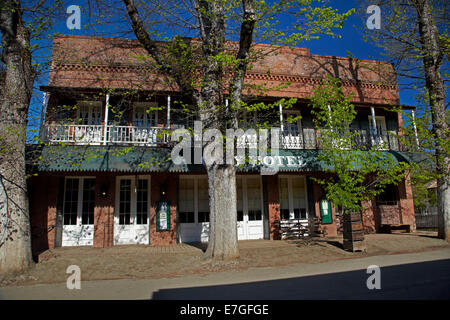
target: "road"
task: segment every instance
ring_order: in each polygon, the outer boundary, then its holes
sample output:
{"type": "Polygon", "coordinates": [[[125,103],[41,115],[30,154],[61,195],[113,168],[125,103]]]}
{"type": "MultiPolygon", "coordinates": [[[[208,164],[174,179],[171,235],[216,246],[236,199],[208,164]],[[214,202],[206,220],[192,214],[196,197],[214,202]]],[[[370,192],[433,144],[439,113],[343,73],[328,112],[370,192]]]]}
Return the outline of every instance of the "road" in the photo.
{"type": "Polygon", "coordinates": [[[251,269],[241,272],[230,271],[165,279],[82,281],[80,290],[68,290],[65,284],[55,284],[0,288],[0,299],[147,299],[173,299],[206,300],[214,299],[235,300],[259,300],[340,299],[450,299],[450,248],[424,252],[407,254],[379,256],[335,261],[318,264],[301,264],[277,267],[251,269]],[[369,276],[366,271],[369,265],[378,265],[380,269],[380,279],[381,289],[368,290],[366,283],[369,276]]]}

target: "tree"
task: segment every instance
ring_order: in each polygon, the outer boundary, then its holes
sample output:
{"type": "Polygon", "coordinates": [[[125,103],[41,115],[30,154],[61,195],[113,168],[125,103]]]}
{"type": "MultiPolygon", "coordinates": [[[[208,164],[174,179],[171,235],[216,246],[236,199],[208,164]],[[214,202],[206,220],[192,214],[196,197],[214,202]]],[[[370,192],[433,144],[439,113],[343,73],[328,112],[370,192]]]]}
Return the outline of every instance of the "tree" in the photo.
{"type": "Polygon", "coordinates": [[[437,198],[439,221],[438,236],[450,242],[450,193],[449,170],[450,166],[449,129],[447,121],[446,123],[445,83],[448,72],[449,42],[448,17],[449,5],[448,1],[432,0],[404,0],[400,1],[378,0],[370,3],[380,6],[383,19],[381,29],[366,32],[366,37],[384,49],[385,53],[395,64],[402,81],[412,83],[424,97],[423,106],[426,111],[418,114],[417,118],[429,116],[429,121],[423,128],[430,131],[431,149],[421,148],[423,152],[433,154],[438,182],[437,187],[437,198]]]}
{"type": "MultiPolygon", "coordinates": [[[[1,57],[1,63],[0,120],[0,222],[0,270],[4,273],[20,272],[32,265],[30,218],[29,216],[26,177],[27,179],[25,151],[27,136],[27,124],[30,101],[33,93],[33,84],[40,66],[33,62],[32,57],[33,47],[30,40],[37,39],[50,25],[50,17],[52,10],[43,7],[46,1],[42,0],[29,7],[23,6],[20,0],[5,0],[0,5],[1,57]],[[24,16],[28,16],[28,20],[24,16]]],[[[54,8],[54,4],[49,5],[54,8]]]]}
{"type": "Polygon", "coordinates": [[[382,144],[373,137],[375,143],[369,148],[361,142],[360,132],[351,130],[351,123],[355,118],[356,112],[354,106],[350,102],[352,97],[344,94],[339,80],[329,76],[314,92],[311,101],[315,118],[316,129],[320,131],[320,142],[322,149],[318,159],[326,164],[327,169],[331,174],[325,178],[314,178],[318,183],[323,186],[326,193],[327,199],[331,200],[336,207],[342,207],[344,214],[362,211],[362,201],[369,201],[379,194],[390,184],[396,184],[404,177],[409,164],[398,162],[392,154],[382,151],[382,144]]]}
{"type": "Polygon", "coordinates": [[[2,235],[6,238],[0,248],[0,269],[5,272],[12,271],[20,271],[32,265],[30,223],[28,216],[28,207],[26,190],[25,149],[26,131],[28,108],[30,102],[35,74],[32,64],[30,49],[30,34],[23,21],[23,12],[19,1],[8,0],[1,5],[0,20],[0,26],[2,34],[2,61],[5,65],[5,74],[0,99],[0,175],[1,185],[4,189],[1,201],[3,206],[2,215],[7,215],[7,219],[3,220],[6,225],[2,225],[2,235]]]}
{"type": "MultiPolygon", "coordinates": [[[[201,0],[184,2],[172,1],[154,1],[148,4],[131,0],[123,0],[134,32],[136,37],[154,61],[157,69],[170,77],[178,86],[190,103],[195,112],[196,118],[202,121],[204,129],[216,129],[217,135],[205,144],[204,150],[213,149],[215,143],[221,146],[227,143],[221,134],[228,128],[235,129],[239,127],[240,115],[244,110],[253,110],[244,93],[249,88],[244,82],[245,73],[262,53],[256,51],[252,44],[256,40],[268,43],[293,45],[316,38],[322,34],[333,35],[333,29],[342,28],[343,23],[353,10],[340,14],[335,9],[326,6],[326,1],[296,0],[282,1],[278,3],[250,0],[201,0]],[[170,30],[183,30],[185,34],[199,38],[186,45],[182,38],[176,38],[166,48],[154,40],[161,32],[163,24],[170,30]],[[144,11],[150,19],[144,21],[141,17],[144,11]],[[177,58],[173,59],[168,53],[175,51],[177,58]],[[227,108],[225,101],[225,93],[230,101],[227,108]],[[284,24],[279,21],[291,22],[284,24]],[[226,41],[230,39],[236,42],[226,41]]],[[[236,172],[235,164],[227,164],[222,155],[205,164],[208,175],[210,212],[210,230],[208,246],[204,257],[220,259],[233,259],[239,256],[237,245],[236,172]]]]}

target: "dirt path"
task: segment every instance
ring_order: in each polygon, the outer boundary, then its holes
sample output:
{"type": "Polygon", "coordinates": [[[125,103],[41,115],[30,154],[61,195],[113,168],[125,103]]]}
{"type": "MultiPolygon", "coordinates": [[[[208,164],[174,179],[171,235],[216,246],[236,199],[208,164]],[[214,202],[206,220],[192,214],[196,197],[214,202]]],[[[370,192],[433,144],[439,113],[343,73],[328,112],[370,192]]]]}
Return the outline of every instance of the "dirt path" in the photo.
{"type": "Polygon", "coordinates": [[[261,240],[239,241],[240,259],[227,263],[212,263],[202,259],[202,246],[183,244],[167,247],[155,247],[138,245],[128,246],[117,246],[109,248],[75,247],[58,248],[46,251],[39,256],[39,262],[27,273],[14,278],[0,279],[0,286],[30,285],[48,283],[61,283],[67,280],[66,270],[69,265],[76,265],[81,268],[83,281],[115,279],[155,279],[176,277],[181,275],[206,274],[211,272],[228,271],[242,271],[251,268],[284,266],[301,263],[314,264],[324,262],[380,255],[427,251],[442,248],[449,248],[450,244],[436,238],[436,233],[427,232],[410,234],[374,234],[366,236],[367,252],[350,253],[342,250],[342,238],[318,239],[314,241],[277,241],[261,240]]]}

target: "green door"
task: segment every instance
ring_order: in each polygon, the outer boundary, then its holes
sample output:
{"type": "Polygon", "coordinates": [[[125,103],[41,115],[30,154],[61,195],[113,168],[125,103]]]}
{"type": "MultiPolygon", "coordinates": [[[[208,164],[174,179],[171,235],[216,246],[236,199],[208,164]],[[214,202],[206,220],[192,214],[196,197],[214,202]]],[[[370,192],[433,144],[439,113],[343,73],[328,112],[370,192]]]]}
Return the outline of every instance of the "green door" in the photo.
{"type": "Polygon", "coordinates": [[[330,224],[332,223],[332,219],[331,202],[325,199],[324,199],[320,201],[320,209],[322,220],[322,224],[330,224]]]}

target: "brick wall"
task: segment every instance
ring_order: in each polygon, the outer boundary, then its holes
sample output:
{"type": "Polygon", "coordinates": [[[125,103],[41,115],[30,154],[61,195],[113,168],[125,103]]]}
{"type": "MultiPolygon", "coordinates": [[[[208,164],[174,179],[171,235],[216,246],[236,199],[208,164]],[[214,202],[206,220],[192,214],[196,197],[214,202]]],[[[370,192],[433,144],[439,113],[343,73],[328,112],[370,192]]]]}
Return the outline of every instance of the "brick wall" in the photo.
{"type": "Polygon", "coordinates": [[[178,182],[178,175],[165,173],[151,175],[151,198],[150,221],[150,245],[154,246],[175,244],[177,240],[176,235],[177,226],[176,225],[177,204],[178,182]],[[157,202],[161,200],[161,188],[162,184],[166,186],[167,199],[170,204],[170,230],[166,231],[156,231],[156,210],[157,202]]]}
{"type": "Polygon", "coordinates": [[[114,225],[115,188],[115,176],[108,176],[104,174],[96,176],[95,198],[94,217],[94,247],[109,247],[113,245],[114,225]],[[104,195],[101,193],[103,192],[107,193],[104,195]]]}
{"type": "Polygon", "coordinates": [[[278,179],[278,175],[267,176],[267,194],[269,217],[269,235],[271,240],[277,240],[281,239],[280,226],[280,207],[279,198],[278,179]]]}

